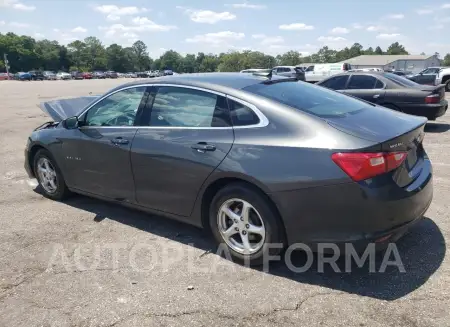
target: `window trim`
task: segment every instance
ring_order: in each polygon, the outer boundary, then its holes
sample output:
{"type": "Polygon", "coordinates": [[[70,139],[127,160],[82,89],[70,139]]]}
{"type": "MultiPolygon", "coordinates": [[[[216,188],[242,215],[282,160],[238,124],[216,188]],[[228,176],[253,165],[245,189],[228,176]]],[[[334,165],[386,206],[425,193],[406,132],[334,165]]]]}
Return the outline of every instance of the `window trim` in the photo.
{"type": "MultiPolygon", "coordinates": [[[[216,91],[194,86],[165,83],[143,83],[124,87],[107,94],[101,97],[91,104],[81,113],[76,117],[80,117],[83,115],[100,101],[118,92],[132,88],[145,87],[149,88],[156,87],[174,87],[192,89],[210,93],[227,98],[242,104],[253,110],[260,120],[259,124],[239,126],[217,127],[199,127],[191,126],[193,127],[177,126],[137,126],[139,125],[131,126],[82,126],[83,129],[116,128],[120,129],[124,128],[151,129],[186,129],[209,130],[239,129],[243,129],[265,127],[269,125],[269,121],[265,115],[254,105],[244,100],[216,91]]],[[[150,107],[147,98],[147,102],[143,110],[152,110],[153,102],[150,107]]]]}

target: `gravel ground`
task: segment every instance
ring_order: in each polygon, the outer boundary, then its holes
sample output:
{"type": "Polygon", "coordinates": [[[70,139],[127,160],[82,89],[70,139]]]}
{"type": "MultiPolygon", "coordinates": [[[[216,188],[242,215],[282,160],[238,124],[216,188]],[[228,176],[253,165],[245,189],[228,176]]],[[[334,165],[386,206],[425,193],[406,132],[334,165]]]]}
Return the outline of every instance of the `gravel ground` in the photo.
{"type": "MultiPolygon", "coordinates": [[[[27,137],[34,128],[49,119],[35,106],[40,102],[56,98],[102,93],[125,80],[93,80],[89,81],[0,82],[0,129],[5,141],[0,149],[1,164],[0,169],[0,326],[117,326],[265,326],[272,325],[295,326],[450,326],[450,262],[445,255],[450,235],[449,207],[450,189],[450,113],[427,125],[425,145],[435,169],[434,200],[424,219],[397,243],[406,272],[402,273],[395,267],[390,267],[383,273],[370,273],[367,267],[355,269],[350,273],[337,273],[329,269],[320,274],[316,266],[304,273],[292,273],[282,264],[274,264],[268,272],[242,267],[218,257],[210,240],[201,230],[166,219],[145,214],[78,195],[62,204],[44,198],[31,188],[23,167],[23,151],[27,137]]],[[[300,263],[306,259],[299,255],[293,259],[300,263]]]]}

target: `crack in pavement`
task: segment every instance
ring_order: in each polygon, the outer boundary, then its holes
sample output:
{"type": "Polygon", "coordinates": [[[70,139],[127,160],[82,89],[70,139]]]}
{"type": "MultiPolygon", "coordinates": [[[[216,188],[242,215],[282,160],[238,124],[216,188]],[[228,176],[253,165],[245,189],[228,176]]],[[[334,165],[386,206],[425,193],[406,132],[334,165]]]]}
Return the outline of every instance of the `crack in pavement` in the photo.
{"type": "MultiPolygon", "coordinates": [[[[184,316],[200,314],[213,314],[217,317],[225,319],[236,320],[236,316],[232,315],[223,314],[214,310],[194,310],[190,311],[183,311],[175,313],[155,313],[135,312],[108,325],[105,327],[113,327],[119,324],[138,316],[153,318],[176,318],[184,316]]],[[[298,303],[293,307],[285,307],[277,308],[273,309],[268,312],[256,312],[249,315],[240,317],[240,319],[248,319],[256,316],[259,318],[268,317],[276,313],[286,311],[296,311],[300,309],[306,302],[317,297],[323,296],[334,295],[345,295],[350,293],[342,292],[331,291],[327,292],[313,294],[307,297],[298,303]]]]}

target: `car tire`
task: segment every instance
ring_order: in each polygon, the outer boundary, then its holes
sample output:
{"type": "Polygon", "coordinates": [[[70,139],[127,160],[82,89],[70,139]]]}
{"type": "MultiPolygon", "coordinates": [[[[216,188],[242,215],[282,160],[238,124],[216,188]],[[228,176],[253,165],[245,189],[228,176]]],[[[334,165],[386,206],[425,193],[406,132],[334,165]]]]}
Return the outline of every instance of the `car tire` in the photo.
{"type": "Polygon", "coordinates": [[[209,226],[216,241],[219,246],[226,245],[220,250],[228,250],[226,256],[237,262],[247,264],[254,266],[263,264],[265,259],[278,254],[285,248],[285,242],[284,229],[279,216],[275,209],[270,205],[270,201],[266,195],[260,191],[243,183],[233,183],[219,190],[212,200],[209,211],[209,226]],[[250,210],[244,210],[248,213],[247,215],[242,212],[244,206],[250,210]],[[233,217],[229,216],[233,213],[233,217]]]}
{"type": "Polygon", "coordinates": [[[450,79],[446,82],[445,86],[445,90],[446,92],[450,92],[450,79]]]}
{"type": "Polygon", "coordinates": [[[47,197],[54,200],[60,201],[66,198],[70,193],[67,187],[61,171],[49,151],[42,149],[35,154],[33,162],[33,167],[36,178],[39,184],[39,187],[43,194],[47,197]]]}

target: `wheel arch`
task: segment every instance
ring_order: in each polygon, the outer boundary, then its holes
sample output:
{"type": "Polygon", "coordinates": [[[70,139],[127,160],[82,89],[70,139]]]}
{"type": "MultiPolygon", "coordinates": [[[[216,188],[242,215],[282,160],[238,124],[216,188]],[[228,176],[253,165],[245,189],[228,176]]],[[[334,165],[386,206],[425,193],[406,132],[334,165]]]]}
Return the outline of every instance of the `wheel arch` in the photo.
{"type": "Polygon", "coordinates": [[[33,144],[30,148],[28,158],[28,163],[32,173],[34,177],[36,177],[34,169],[34,159],[38,151],[42,149],[49,151],[47,148],[40,143],[35,143],[37,144],[33,144]]]}
{"type": "Polygon", "coordinates": [[[196,208],[194,208],[194,217],[200,217],[199,225],[200,225],[209,232],[210,232],[208,219],[209,211],[212,200],[219,190],[231,184],[240,183],[255,191],[266,199],[271,208],[278,217],[280,222],[284,238],[286,239],[286,229],[279,209],[274,200],[270,197],[268,189],[260,182],[247,176],[233,175],[222,175],[211,180],[203,187],[197,199],[197,203],[196,208]]]}
{"type": "Polygon", "coordinates": [[[450,78],[450,74],[448,74],[442,77],[442,83],[445,84],[450,78]]]}

